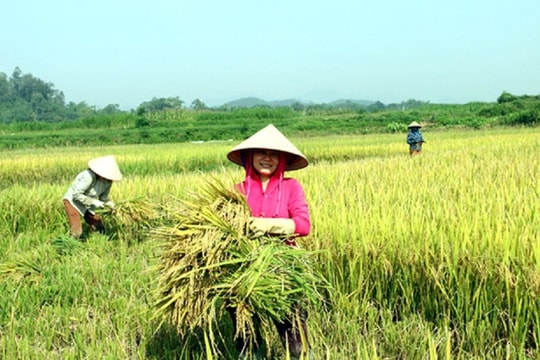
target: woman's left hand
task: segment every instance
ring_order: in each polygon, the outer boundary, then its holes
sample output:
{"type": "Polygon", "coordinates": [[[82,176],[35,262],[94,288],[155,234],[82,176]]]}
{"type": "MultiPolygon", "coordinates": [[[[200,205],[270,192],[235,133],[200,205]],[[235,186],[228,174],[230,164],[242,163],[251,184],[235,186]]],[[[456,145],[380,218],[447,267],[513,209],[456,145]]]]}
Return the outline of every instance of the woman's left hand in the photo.
{"type": "Polygon", "coordinates": [[[284,218],[270,218],[250,217],[249,227],[252,236],[257,237],[268,235],[290,235],[294,234],[295,228],[295,224],[292,219],[284,218]]]}

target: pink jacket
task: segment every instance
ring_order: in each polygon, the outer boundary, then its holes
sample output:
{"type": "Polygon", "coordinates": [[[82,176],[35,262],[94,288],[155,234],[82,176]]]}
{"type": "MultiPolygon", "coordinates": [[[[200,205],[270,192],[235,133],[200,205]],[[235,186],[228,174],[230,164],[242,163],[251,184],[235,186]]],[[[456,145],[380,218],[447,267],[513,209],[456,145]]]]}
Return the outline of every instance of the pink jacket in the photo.
{"type": "Polygon", "coordinates": [[[285,157],[283,153],[278,168],[270,180],[266,190],[263,193],[262,184],[258,176],[252,169],[252,157],[251,152],[247,152],[247,158],[244,162],[246,171],[246,179],[237,185],[245,195],[251,210],[251,215],[255,217],[278,218],[291,218],[295,224],[295,233],[299,236],[305,236],[309,234],[311,226],[310,217],[304,191],[301,185],[296,179],[284,177],[285,157]]]}

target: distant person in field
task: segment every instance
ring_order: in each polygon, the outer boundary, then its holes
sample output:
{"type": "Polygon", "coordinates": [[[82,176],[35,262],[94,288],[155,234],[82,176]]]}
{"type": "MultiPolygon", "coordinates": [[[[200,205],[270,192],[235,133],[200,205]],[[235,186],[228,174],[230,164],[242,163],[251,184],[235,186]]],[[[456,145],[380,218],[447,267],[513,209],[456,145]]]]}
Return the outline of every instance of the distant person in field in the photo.
{"type": "Polygon", "coordinates": [[[115,159],[113,155],[109,155],[89,160],[87,169],[79,173],[65,194],[63,200],[70,227],[70,235],[75,238],[80,238],[82,234],[82,227],[81,216],[90,227],[91,231],[105,233],[105,228],[101,218],[94,210],[106,207],[114,208],[114,204],[109,198],[109,193],[112,187],[113,181],[121,181],[122,175],[115,159]]]}
{"type": "Polygon", "coordinates": [[[425,141],[421,132],[420,129],[423,126],[415,121],[408,125],[409,131],[407,137],[407,142],[409,145],[409,152],[411,156],[416,155],[420,155],[422,151],[422,146],[425,141]]]}
{"type": "MultiPolygon", "coordinates": [[[[285,245],[296,246],[295,237],[308,235],[311,228],[311,222],[304,191],[300,183],[295,179],[284,176],[285,171],[302,169],[309,164],[306,158],[274,125],[268,125],[232,149],[227,155],[229,160],[245,168],[245,179],[236,185],[245,196],[251,211],[250,230],[253,236],[269,235],[288,236],[285,245]]],[[[289,350],[291,356],[298,357],[310,354],[307,332],[305,311],[295,307],[291,312],[291,317],[283,322],[275,324],[283,343],[289,350]]],[[[235,343],[242,358],[246,356],[244,342],[240,339],[235,343]]],[[[253,358],[262,358],[258,351],[253,358]]],[[[231,314],[235,320],[235,312],[230,310],[231,314]]]]}

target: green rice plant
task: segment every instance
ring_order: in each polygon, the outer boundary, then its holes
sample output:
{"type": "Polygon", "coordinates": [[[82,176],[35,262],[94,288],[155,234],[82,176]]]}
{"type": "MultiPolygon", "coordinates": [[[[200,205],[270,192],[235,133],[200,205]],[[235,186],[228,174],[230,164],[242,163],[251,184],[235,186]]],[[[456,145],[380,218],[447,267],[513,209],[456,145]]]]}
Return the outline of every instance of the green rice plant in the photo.
{"type": "Polygon", "coordinates": [[[225,185],[223,181],[213,178],[213,182],[209,181],[188,199],[181,202],[180,207],[174,210],[176,225],[155,230],[154,235],[163,240],[160,258],[155,270],[158,274],[156,289],[156,315],[162,322],[171,321],[182,335],[201,328],[210,341],[212,354],[220,354],[216,339],[224,337],[220,332],[220,321],[229,308],[236,313],[235,337],[243,337],[251,350],[257,341],[256,332],[260,329],[265,343],[270,343],[274,337],[273,324],[291,316],[291,310],[298,302],[315,303],[321,299],[320,288],[324,283],[323,278],[316,273],[310,260],[310,252],[284,245],[281,239],[267,237],[251,238],[247,229],[250,212],[244,197],[231,186],[225,185]]]}
{"type": "Polygon", "coordinates": [[[59,255],[70,255],[79,251],[83,249],[83,244],[79,240],[74,238],[70,236],[61,236],[52,240],[51,243],[53,247],[59,255]]]}
{"type": "MultiPolygon", "coordinates": [[[[293,175],[303,184],[311,213],[312,227],[311,235],[296,240],[303,250],[309,252],[309,268],[329,279],[331,292],[319,287],[325,298],[316,304],[307,304],[309,336],[316,357],[324,359],[538,359],[540,332],[539,282],[540,264],[540,192],[538,150],[540,146],[540,128],[487,129],[462,131],[427,128],[424,133],[428,142],[421,157],[409,158],[403,134],[303,137],[292,139],[310,160],[310,167],[293,175]]],[[[235,357],[235,351],[227,351],[227,333],[234,335],[228,314],[216,306],[213,339],[207,330],[206,344],[218,347],[224,356],[212,356],[212,350],[205,350],[205,333],[200,327],[191,331],[185,325],[180,333],[166,308],[160,317],[156,313],[160,257],[181,237],[172,231],[186,231],[181,225],[192,211],[185,204],[199,201],[191,194],[208,176],[242,178],[242,168],[229,165],[224,155],[233,145],[229,142],[212,143],[50,148],[46,151],[8,150],[0,152],[0,269],[0,358],[13,359],[87,358],[156,359],[193,359],[235,357]],[[138,199],[150,202],[162,216],[156,222],[168,235],[150,234],[145,228],[137,232],[135,222],[122,223],[123,231],[112,236],[135,233],[117,242],[102,234],[91,234],[85,242],[73,243],[65,237],[68,226],[61,199],[76,173],[84,167],[87,159],[106,153],[116,154],[125,178],[114,185],[110,196],[119,204],[138,199]],[[131,241],[139,236],[150,241],[131,241]]],[[[253,294],[248,277],[229,277],[246,289],[242,294],[253,294]]],[[[263,256],[258,267],[268,266],[263,256]]],[[[190,293],[198,294],[195,284],[190,293]]]]}
{"type": "Polygon", "coordinates": [[[35,264],[32,260],[27,258],[22,257],[16,260],[7,261],[1,264],[0,265],[0,278],[9,279],[13,281],[18,282],[25,279],[30,279],[30,282],[34,282],[38,281],[41,276],[41,271],[40,267],[35,264]]]}
{"type": "Polygon", "coordinates": [[[49,252],[46,247],[40,246],[25,252],[10,253],[7,259],[0,263],[0,282],[11,282],[15,284],[26,283],[34,284],[40,281],[43,277],[44,270],[46,267],[46,259],[48,256],[49,252]]]}
{"type": "MultiPolygon", "coordinates": [[[[417,315],[452,334],[450,342],[453,354],[461,358],[469,358],[483,354],[490,358],[499,358],[508,350],[517,357],[536,353],[538,334],[538,266],[540,211],[539,193],[538,131],[521,131],[513,133],[496,130],[488,133],[430,134],[436,147],[417,158],[407,156],[373,157],[334,162],[330,168],[326,163],[319,163],[297,175],[306,188],[314,225],[312,236],[304,244],[311,249],[320,250],[318,265],[337,291],[330,299],[331,308],[358,318],[357,308],[373,306],[380,311],[391,311],[391,322],[402,323],[417,315]],[[344,295],[354,299],[348,309],[340,300],[344,295]]],[[[382,338],[377,340],[381,351],[386,347],[385,342],[393,340],[382,338]]],[[[447,353],[446,346],[436,350],[442,356],[447,353]]],[[[393,356],[396,352],[389,350],[386,355],[393,356]]],[[[334,337],[331,332],[324,337],[334,337]]]]}

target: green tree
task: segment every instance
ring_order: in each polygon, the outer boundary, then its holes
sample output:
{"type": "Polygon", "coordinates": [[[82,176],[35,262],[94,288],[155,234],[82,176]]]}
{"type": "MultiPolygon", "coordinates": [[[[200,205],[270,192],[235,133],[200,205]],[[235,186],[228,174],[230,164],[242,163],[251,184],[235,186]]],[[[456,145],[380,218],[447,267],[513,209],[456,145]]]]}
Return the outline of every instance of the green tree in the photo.
{"type": "Polygon", "coordinates": [[[501,104],[504,103],[512,102],[518,99],[517,97],[505,91],[503,91],[503,92],[497,99],[497,103],[501,104]]]}
{"type": "Polygon", "coordinates": [[[22,76],[22,72],[20,68],[18,67],[16,67],[13,72],[11,77],[10,82],[14,91],[18,94],[22,76]]]}
{"type": "Polygon", "coordinates": [[[200,99],[196,99],[192,101],[191,106],[192,109],[199,111],[208,109],[208,108],[204,102],[203,103],[200,99]]]}
{"type": "Polygon", "coordinates": [[[370,104],[367,108],[367,110],[371,112],[375,112],[380,111],[385,109],[385,104],[379,101],[374,102],[376,103],[370,104]]]}
{"type": "Polygon", "coordinates": [[[89,106],[85,101],[77,103],[70,102],[66,105],[65,114],[66,119],[70,120],[74,120],[82,118],[87,118],[95,115],[95,111],[93,107],[89,106]]]}
{"type": "Polygon", "coordinates": [[[138,107],[143,107],[147,111],[151,112],[158,111],[173,109],[181,109],[184,103],[185,102],[177,97],[159,98],[154,98],[150,101],[141,103],[138,107]]]}
{"type": "Polygon", "coordinates": [[[104,114],[111,115],[117,114],[122,112],[120,109],[118,104],[109,104],[99,111],[100,114],[104,114]]]}
{"type": "Polygon", "coordinates": [[[10,84],[6,74],[4,73],[0,73],[0,104],[2,104],[11,101],[13,97],[12,88],[10,84]]]}
{"type": "Polygon", "coordinates": [[[46,82],[29,74],[23,74],[19,67],[16,67],[9,82],[10,85],[6,92],[9,96],[11,110],[3,114],[11,121],[57,121],[63,119],[65,112],[65,102],[63,93],[54,89],[54,85],[46,82]]]}
{"type": "Polygon", "coordinates": [[[300,102],[296,101],[291,106],[291,108],[294,110],[292,111],[300,112],[305,110],[305,105],[300,102]]]}

